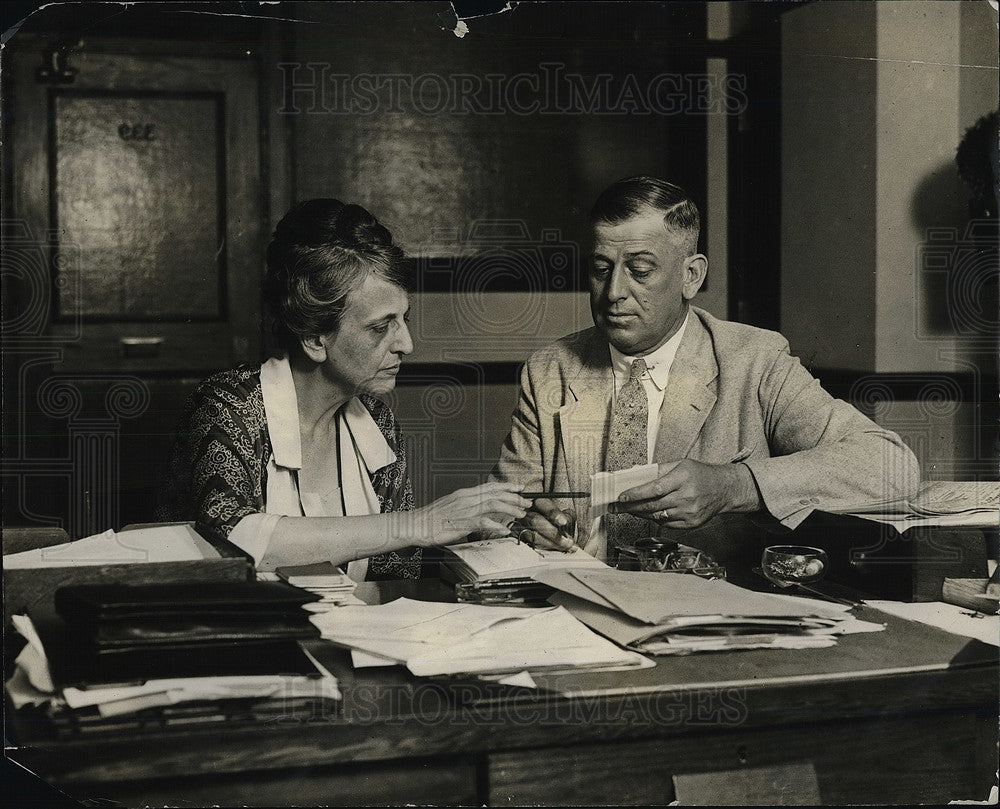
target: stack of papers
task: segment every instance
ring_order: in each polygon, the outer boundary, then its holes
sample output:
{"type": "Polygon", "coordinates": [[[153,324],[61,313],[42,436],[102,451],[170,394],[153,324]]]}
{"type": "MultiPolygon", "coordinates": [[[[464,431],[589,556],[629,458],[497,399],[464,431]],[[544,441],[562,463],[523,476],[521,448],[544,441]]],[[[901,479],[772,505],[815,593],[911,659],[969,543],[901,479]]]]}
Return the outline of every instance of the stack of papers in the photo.
{"type": "Polygon", "coordinates": [[[323,637],[355,652],[355,665],[404,664],[414,675],[425,676],[472,673],[476,674],[584,667],[638,667],[650,664],[640,655],[620,648],[594,633],[562,608],[552,607],[539,609],[426,602],[401,598],[388,604],[376,606],[349,607],[311,616],[323,637]]]}
{"type": "Polygon", "coordinates": [[[307,565],[279,567],[276,571],[277,577],[290,585],[302,588],[320,597],[320,601],[304,605],[305,610],[316,612],[325,611],[332,606],[351,605],[360,605],[365,603],[354,594],[357,583],[342,569],[326,561],[307,565]]]}
{"type": "Polygon", "coordinates": [[[536,578],[559,591],[550,600],[567,608],[582,622],[625,647],[652,654],[685,654],[697,651],[758,648],[813,648],[834,645],[837,635],[865,631],[880,631],[884,626],[854,619],[845,605],[831,604],[794,596],[755,593],[722,580],[710,580],[691,575],[603,570],[540,571],[536,578]]]}
{"type": "Polygon", "coordinates": [[[518,542],[513,536],[447,546],[444,550],[448,552],[448,558],[442,563],[456,575],[460,582],[478,582],[502,579],[511,580],[518,579],[531,580],[536,572],[549,568],[560,569],[574,568],[608,569],[605,564],[577,547],[568,552],[538,549],[518,542]]]}
{"type": "Polygon", "coordinates": [[[15,660],[15,671],[5,685],[16,710],[31,704],[44,709],[58,731],[89,732],[112,729],[128,722],[150,722],[167,725],[174,721],[223,721],[235,715],[258,718],[291,715],[296,712],[312,711],[339,701],[341,697],[335,677],[303,648],[302,652],[313,669],[305,674],[268,674],[163,678],[134,682],[60,686],[54,681],[42,640],[28,616],[16,615],[11,618],[15,628],[28,642],[15,660]]]}
{"type": "Polygon", "coordinates": [[[1000,506],[1000,482],[993,481],[955,482],[943,481],[924,484],[917,496],[909,501],[910,509],[916,513],[928,516],[979,513],[996,515],[1000,506]]]}
{"type": "Polygon", "coordinates": [[[909,528],[925,525],[987,527],[1000,525],[1000,481],[938,481],[924,483],[916,496],[908,501],[893,501],[869,504],[849,511],[851,515],[892,525],[901,533],[909,528]]]}

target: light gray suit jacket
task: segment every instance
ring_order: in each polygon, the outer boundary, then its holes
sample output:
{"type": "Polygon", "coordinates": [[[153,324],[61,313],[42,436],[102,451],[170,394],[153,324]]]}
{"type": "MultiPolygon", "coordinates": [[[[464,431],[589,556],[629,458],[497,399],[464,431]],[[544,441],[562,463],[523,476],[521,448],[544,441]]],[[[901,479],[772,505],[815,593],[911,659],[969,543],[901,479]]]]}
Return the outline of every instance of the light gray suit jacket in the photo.
{"type": "MultiPolygon", "coordinates": [[[[832,398],[789,352],[788,342],[777,333],[719,319],[694,306],[666,386],[653,461],[660,463],[689,458],[708,463],[728,463],[744,455],[769,513],[787,527],[794,528],[814,510],[845,511],[874,502],[911,497],[920,485],[917,459],[896,434],[880,428],[848,403],[832,398]]],[[[613,383],[608,343],[597,328],[571,334],[531,356],[521,373],[519,401],[493,478],[522,483],[526,489],[590,491],[589,475],[602,470],[613,383]]]]}

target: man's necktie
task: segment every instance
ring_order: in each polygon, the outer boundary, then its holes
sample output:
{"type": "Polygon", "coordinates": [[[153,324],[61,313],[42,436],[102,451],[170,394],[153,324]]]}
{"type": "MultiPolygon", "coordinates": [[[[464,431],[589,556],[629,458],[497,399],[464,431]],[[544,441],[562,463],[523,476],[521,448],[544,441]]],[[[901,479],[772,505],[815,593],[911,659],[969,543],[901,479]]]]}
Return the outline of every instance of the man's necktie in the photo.
{"type": "MultiPolygon", "coordinates": [[[[605,466],[605,471],[615,471],[647,463],[648,406],[647,395],[640,379],[646,372],[646,363],[642,358],[632,361],[629,379],[619,392],[613,407],[610,421],[605,466]]],[[[614,565],[617,560],[617,548],[634,545],[636,540],[651,533],[651,524],[646,520],[623,514],[619,515],[607,515],[605,524],[607,531],[608,563],[614,565]]]]}

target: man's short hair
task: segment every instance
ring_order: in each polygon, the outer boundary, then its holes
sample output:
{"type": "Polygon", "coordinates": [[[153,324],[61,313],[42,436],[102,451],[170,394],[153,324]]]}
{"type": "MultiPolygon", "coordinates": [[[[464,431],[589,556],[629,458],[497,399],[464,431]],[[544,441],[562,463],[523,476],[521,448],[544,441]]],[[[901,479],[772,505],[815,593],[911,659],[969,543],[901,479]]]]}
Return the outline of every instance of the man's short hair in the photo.
{"type": "Polygon", "coordinates": [[[648,207],[663,213],[665,226],[679,232],[685,239],[688,248],[692,253],[696,251],[700,228],[700,217],[698,208],[682,188],[659,178],[647,176],[637,176],[617,181],[602,192],[589,212],[590,223],[619,224],[641,213],[643,209],[648,207]]]}

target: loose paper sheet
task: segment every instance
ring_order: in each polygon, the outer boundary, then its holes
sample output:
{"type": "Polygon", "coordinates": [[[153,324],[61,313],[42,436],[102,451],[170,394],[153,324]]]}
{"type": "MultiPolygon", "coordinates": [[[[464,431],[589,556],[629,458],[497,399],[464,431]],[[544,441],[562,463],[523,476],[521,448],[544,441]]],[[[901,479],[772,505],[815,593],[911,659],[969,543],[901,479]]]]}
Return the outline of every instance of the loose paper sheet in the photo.
{"type": "Polygon", "coordinates": [[[672,617],[691,615],[753,616],[777,616],[800,617],[804,614],[824,617],[842,615],[844,606],[811,600],[805,605],[802,598],[790,602],[781,597],[747,590],[722,580],[708,580],[693,575],[609,570],[581,570],[571,571],[574,577],[628,615],[651,624],[659,624],[672,617]]]}
{"type": "Polygon", "coordinates": [[[995,646],[1000,646],[1000,616],[988,616],[974,617],[969,609],[941,602],[908,603],[883,600],[866,601],[867,605],[899,617],[937,627],[951,633],[976,639],[995,646]]]}
{"type": "Polygon", "coordinates": [[[556,607],[536,609],[413,601],[402,597],[387,605],[341,608],[329,614],[311,617],[325,638],[362,652],[359,661],[370,666],[389,659],[406,664],[414,674],[425,676],[447,674],[530,670],[534,668],[623,665],[638,666],[648,662],[638,654],[621,649],[593,632],[564,610],[556,607]]]}
{"type": "Polygon", "coordinates": [[[190,524],[182,524],[130,530],[117,533],[111,530],[75,541],[45,548],[35,549],[4,556],[3,564],[6,569],[43,568],[130,563],[153,563],[200,560],[206,557],[199,546],[205,543],[190,524]]]}

